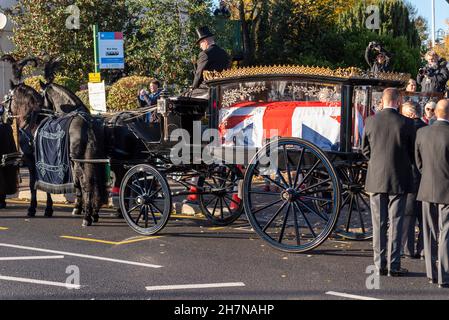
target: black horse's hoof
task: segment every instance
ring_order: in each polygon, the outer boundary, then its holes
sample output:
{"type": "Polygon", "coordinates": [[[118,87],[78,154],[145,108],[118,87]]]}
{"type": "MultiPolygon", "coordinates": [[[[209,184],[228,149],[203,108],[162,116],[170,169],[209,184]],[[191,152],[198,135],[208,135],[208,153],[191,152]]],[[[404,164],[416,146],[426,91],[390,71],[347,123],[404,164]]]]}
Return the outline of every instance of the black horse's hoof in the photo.
{"type": "Polygon", "coordinates": [[[99,216],[100,215],[96,214],[92,216],[94,224],[95,222],[96,224],[99,220],[99,216]]]}
{"type": "Polygon", "coordinates": [[[47,217],[52,217],[53,215],[53,209],[46,209],[44,213],[44,216],[47,217]]]}
{"type": "Polygon", "coordinates": [[[82,209],[76,208],[75,207],[72,211],[72,215],[81,215],[82,213],[82,209]]]}
{"type": "Polygon", "coordinates": [[[91,226],[92,224],[92,219],[90,218],[84,218],[83,221],[82,226],[84,227],[91,226]]]}
{"type": "Polygon", "coordinates": [[[27,216],[31,218],[34,217],[35,217],[36,213],[36,212],[35,208],[34,210],[32,209],[28,209],[27,214],[27,216]]]}

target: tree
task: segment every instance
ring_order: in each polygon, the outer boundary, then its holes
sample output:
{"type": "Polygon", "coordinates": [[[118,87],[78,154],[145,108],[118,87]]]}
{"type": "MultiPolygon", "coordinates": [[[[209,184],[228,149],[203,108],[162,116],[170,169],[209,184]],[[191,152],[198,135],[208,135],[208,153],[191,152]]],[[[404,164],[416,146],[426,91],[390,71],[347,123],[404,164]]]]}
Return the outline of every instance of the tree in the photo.
{"type": "Polygon", "coordinates": [[[62,58],[63,64],[61,73],[81,81],[87,81],[87,73],[93,71],[93,45],[91,24],[98,23],[100,30],[117,31],[125,29],[128,22],[128,12],[125,5],[127,0],[76,0],[75,3],[80,10],[80,30],[71,30],[66,27],[66,19],[70,16],[65,11],[68,6],[74,4],[73,0],[19,0],[15,6],[7,13],[14,22],[14,32],[12,38],[15,48],[14,54],[20,58],[27,56],[43,56],[44,53],[62,58]]]}
{"type": "Polygon", "coordinates": [[[447,23],[448,27],[446,35],[444,39],[441,43],[436,45],[434,49],[438,54],[439,56],[444,58],[448,61],[449,61],[449,19],[447,20],[446,21],[446,25],[447,23]]]}

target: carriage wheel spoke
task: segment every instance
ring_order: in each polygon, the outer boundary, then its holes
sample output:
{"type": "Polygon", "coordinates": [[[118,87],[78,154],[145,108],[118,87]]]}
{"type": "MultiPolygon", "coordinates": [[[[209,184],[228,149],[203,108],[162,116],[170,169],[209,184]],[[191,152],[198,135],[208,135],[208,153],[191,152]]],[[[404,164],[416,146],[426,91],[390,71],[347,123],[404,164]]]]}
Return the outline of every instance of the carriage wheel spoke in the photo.
{"type": "Polygon", "coordinates": [[[151,202],[150,205],[152,205],[159,213],[163,214],[163,210],[160,210],[158,206],[155,206],[157,205],[153,202],[151,202]]]}
{"type": "Polygon", "coordinates": [[[290,211],[291,205],[291,203],[289,203],[288,206],[286,213],[285,213],[283,222],[280,234],[278,240],[279,243],[281,243],[284,235],[287,222],[290,211]]]}
{"type": "Polygon", "coordinates": [[[333,202],[333,200],[331,199],[316,197],[306,195],[302,195],[301,193],[301,197],[304,198],[308,199],[309,200],[313,200],[329,203],[329,202],[333,202]]]}
{"type": "Polygon", "coordinates": [[[238,205],[240,205],[238,202],[233,199],[228,195],[225,195],[226,198],[232,202],[238,205]]]}
{"type": "Polygon", "coordinates": [[[205,208],[206,207],[217,197],[213,196],[212,195],[211,199],[208,200],[207,203],[204,204],[205,208]]]}
{"type": "Polygon", "coordinates": [[[361,212],[359,203],[358,199],[359,195],[356,195],[355,198],[356,202],[356,206],[358,211],[359,216],[362,230],[362,233],[366,233],[365,226],[362,214],[361,212]]]}
{"type": "Polygon", "coordinates": [[[262,207],[263,208],[258,208],[257,210],[253,211],[252,210],[252,214],[254,214],[254,215],[259,212],[268,208],[284,200],[280,199],[279,199],[269,204],[262,207]]]}
{"type": "Polygon", "coordinates": [[[276,174],[281,180],[283,182],[285,187],[282,188],[285,189],[286,189],[290,187],[290,185],[289,185],[280,171],[278,167],[276,173],[276,174]]]}
{"type": "Polygon", "coordinates": [[[294,203],[293,211],[294,217],[294,221],[295,233],[297,245],[300,245],[300,236],[298,222],[298,218],[296,209],[297,206],[295,202],[294,203]]]}
{"type": "Polygon", "coordinates": [[[327,222],[329,221],[329,219],[313,209],[304,202],[299,199],[297,199],[297,202],[305,207],[312,213],[313,213],[322,219],[327,222]]]}
{"type": "Polygon", "coordinates": [[[223,197],[223,202],[224,202],[227,208],[228,209],[230,214],[232,215],[232,211],[229,205],[223,197]]]}
{"type": "Polygon", "coordinates": [[[283,209],[287,203],[288,202],[284,202],[276,212],[270,219],[263,228],[262,230],[264,233],[269,226],[279,214],[283,209]]]}
{"type": "Polygon", "coordinates": [[[272,192],[256,191],[249,191],[249,193],[254,194],[268,195],[275,196],[279,196],[280,193],[278,192],[272,192]]]}
{"type": "Polygon", "coordinates": [[[283,145],[284,157],[284,163],[287,171],[288,185],[290,187],[292,187],[292,180],[291,173],[289,165],[288,153],[285,145],[283,145]]]}
{"type": "Polygon", "coordinates": [[[261,175],[261,177],[264,177],[263,178],[268,180],[279,187],[280,188],[284,190],[287,189],[279,183],[272,179],[267,175],[264,176],[265,175],[261,175]]]}
{"type": "Polygon", "coordinates": [[[142,216],[143,212],[143,206],[141,206],[139,215],[138,216],[136,220],[135,219],[135,223],[137,226],[139,221],[141,216],[142,216]]]}
{"type": "Polygon", "coordinates": [[[144,209],[144,214],[145,224],[145,228],[148,228],[148,206],[145,206],[144,209]]]}
{"type": "Polygon", "coordinates": [[[215,216],[215,210],[216,210],[219,199],[218,197],[217,197],[215,202],[213,210],[211,215],[214,216],[215,216]]]}
{"type": "Polygon", "coordinates": [[[349,205],[349,209],[347,219],[345,228],[346,232],[349,232],[350,223],[352,215],[353,205],[354,196],[353,195],[349,196],[351,197],[349,205]]]}
{"type": "Polygon", "coordinates": [[[296,174],[295,179],[293,184],[293,188],[297,189],[298,178],[301,173],[300,168],[302,163],[304,151],[304,148],[302,148],[301,151],[299,158],[298,163],[296,170],[296,174]]]}
{"type": "Polygon", "coordinates": [[[220,215],[222,220],[224,219],[223,206],[223,200],[224,199],[220,198],[220,215]]]}
{"type": "Polygon", "coordinates": [[[129,214],[133,211],[139,207],[142,207],[140,206],[142,205],[138,204],[136,205],[127,211],[128,215],[129,214]]]}
{"type": "Polygon", "coordinates": [[[159,188],[159,189],[152,193],[149,197],[151,198],[155,196],[161,191],[162,191],[162,187],[159,188]]]}
{"type": "Polygon", "coordinates": [[[341,205],[341,208],[343,208],[346,204],[350,197],[350,195],[349,193],[343,201],[341,205]]]}
{"type": "Polygon", "coordinates": [[[304,218],[308,227],[312,234],[315,239],[317,237],[307,217],[304,213],[300,208],[296,202],[294,202],[294,204],[295,206],[304,218]]]}
{"type": "Polygon", "coordinates": [[[142,193],[138,191],[135,190],[137,189],[134,189],[132,185],[128,185],[128,186],[132,191],[138,195],[140,195],[141,197],[142,193]]]}
{"type": "MultiPolygon", "coordinates": [[[[317,183],[311,186],[309,186],[299,191],[304,192],[305,192],[311,189],[321,185],[325,184],[329,182],[331,182],[331,178],[329,178],[325,180],[317,183]]],[[[328,189],[331,190],[333,189],[328,189]]]]}
{"type": "Polygon", "coordinates": [[[152,207],[150,205],[149,207],[150,211],[153,218],[153,220],[156,226],[158,224],[157,219],[155,215],[152,207]]]}
{"type": "Polygon", "coordinates": [[[311,167],[302,180],[299,184],[297,188],[298,190],[301,187],[310,175],[315,169],[321,161],[319,158],[312,167],[311,167]]]}

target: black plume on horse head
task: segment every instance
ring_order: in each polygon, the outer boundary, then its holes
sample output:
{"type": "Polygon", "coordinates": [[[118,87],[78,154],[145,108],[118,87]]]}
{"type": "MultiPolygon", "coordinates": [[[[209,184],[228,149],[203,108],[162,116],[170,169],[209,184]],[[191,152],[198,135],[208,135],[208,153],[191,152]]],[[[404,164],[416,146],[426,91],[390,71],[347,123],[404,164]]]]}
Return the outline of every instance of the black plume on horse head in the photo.
{"type": "Polygon", "coordinates": [[[34,67],[37,67],[39,63],[38,59],[33,57],[24,58],[24,59],[17,61],[13,56],[9,54],[4,54],[0,59],[1,61],[5,61],[9,62],[12,66],[13,72],[13,79],[15,83],[15,84],[19,84],[21,82],[22,78],[23,69],[26,65],[30,64],[34,67]]]}
{"type": "Polygon", "coordinates": [[[44,70],[44,77],[47,83],[48,84],[52,83],[54,80],[56,72],[61,65],[61,58],[57,57],[58,58],[50,57],[48,61],[46,63],[45,61],[44,70]]]}

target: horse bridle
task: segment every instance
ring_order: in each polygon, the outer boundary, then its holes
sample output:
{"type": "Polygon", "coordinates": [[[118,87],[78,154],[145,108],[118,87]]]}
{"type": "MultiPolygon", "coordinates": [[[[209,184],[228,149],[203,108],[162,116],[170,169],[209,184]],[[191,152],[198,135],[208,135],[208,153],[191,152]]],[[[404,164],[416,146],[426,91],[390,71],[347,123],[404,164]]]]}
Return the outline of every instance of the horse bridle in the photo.
{"type": "Polygon", "coordinates": [[[2,121],[3,123],[7,123],[13,121],[11,120],[17,117],[13,115],[11,109],[12,101],[13,99],[14,89],[11,90],[10,89],[7,95],[5,95],[4,100],[0,103],[3,107],[2,121]]]}

